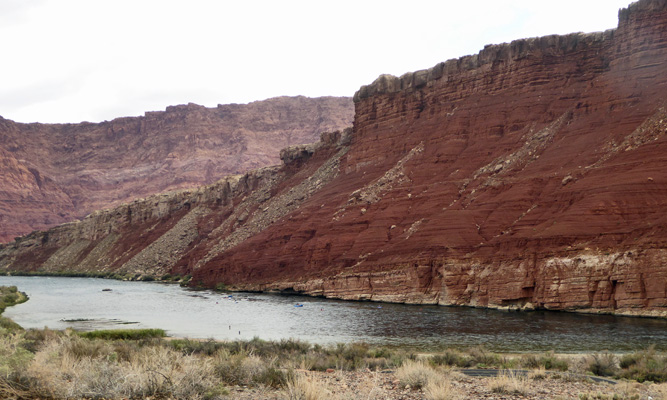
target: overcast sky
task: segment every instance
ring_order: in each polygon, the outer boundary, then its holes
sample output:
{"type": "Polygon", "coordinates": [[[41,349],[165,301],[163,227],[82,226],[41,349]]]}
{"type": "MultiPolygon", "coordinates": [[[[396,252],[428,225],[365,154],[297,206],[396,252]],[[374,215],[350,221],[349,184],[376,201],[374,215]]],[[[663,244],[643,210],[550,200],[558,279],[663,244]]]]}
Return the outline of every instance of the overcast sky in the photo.
{"type": "Polygon", "coordinates": [[[243,103],[284,95],[327,96],[348,96],[383,73],[396,75],[430,67],[442,61],[476,53],[486,45],[557,33],[600,31],[616,27],[618,9],[628,6],[631,0],[481,0],[471,1],[429,0],[392,1],[342,0],[331,1],[303,0],[0,0],[0,116],[20,122],[96,122],[124,116],[143,115],[145,111],[165,110],[166,106],[191,102],[211,107],[218,104],[243,103]]]}

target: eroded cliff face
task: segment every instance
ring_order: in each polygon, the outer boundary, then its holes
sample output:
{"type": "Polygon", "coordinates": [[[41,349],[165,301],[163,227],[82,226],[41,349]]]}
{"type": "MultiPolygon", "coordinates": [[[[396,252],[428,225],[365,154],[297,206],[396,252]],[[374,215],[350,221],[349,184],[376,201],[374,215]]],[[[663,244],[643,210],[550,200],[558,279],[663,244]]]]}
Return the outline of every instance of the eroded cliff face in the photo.
{"type": "Polygon", "coordinates": [[[278,163],[278,150],[286,146],[316,141],[322,131],[342,129],[351,125],[354,111],[351,98],[332,98],[282,97],[243,105],[220,105],[216,108],[207,108],[193,104],[168,107],[165,112],[150,112],[142,117],[117,119],[103,123],[57,124],[21,124],[0,118],[0,242],[6,242],[21,234],[81,218],[92,211],[113,206],[153,194],[176,189],[191,188],[212,183],[220,177],[278,163]]]}
{"type": "Polygon", "coordinates": [[[245,174],[228,176],[212,184],[198,189],[174,191],[137,200],[114,208],[93,212],[80,221],[63,224],[45,231],[37,231],[0,246],[0,272],[79,273],[90,272],[101,273],[110,272],[127,276],[147,276],[158,277],[170,273],[182,276],[193,272],[200,264],[270,227],[303,204],[310,196],[331,181],[338,173],[338,159],[346,152],[351,129],[322,134],[319,142],[308,145],[296,145],[282,150],[281,156],[285,161],[284,165],[256,169],[245,174]]]}
{"type": "Polygon", "coordinates": [[[534,38],[485,47],[480,53],[399,77],[383,76],[354,95],[356,111],[353,131],[325,134],[317,145],[292,147],[282,152],[283,165],[224,180],[198,191],[159,197],[90,216],[86,221],[29,236],[0,249],[0,269],[56,271],[101,268],[130,272],[193,274],[193,284],[214,287],[220,283],[242,290],[276,290],[347,299],[525,309],[538,308],[667,317],[667,98],[667,0],[642,0],[619,12],[619,28],[601,33],[534,38]]]}

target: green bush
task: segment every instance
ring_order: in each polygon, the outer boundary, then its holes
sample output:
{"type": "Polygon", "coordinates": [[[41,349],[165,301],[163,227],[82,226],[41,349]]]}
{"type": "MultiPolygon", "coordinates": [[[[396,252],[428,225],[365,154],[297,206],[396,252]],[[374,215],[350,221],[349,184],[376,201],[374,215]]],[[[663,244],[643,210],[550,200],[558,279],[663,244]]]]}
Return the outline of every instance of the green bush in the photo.
{"type": "Polygon", "coordinates": [[[290,375],[283,370],[270,366],[259,373],[252,378],[254,383],[274,388],[284,387],[287,383],[288,377],[290,375]]]}
{"type": "Polygon", "coordinates": [[[467,357],[459,352],[448,348],[445,352],[432,356],[429,361],[434,365],[454,366],[461,368],[467,368],[475,364],[470,357],[467,357]]]}
{"type": "Polygon", "coordinates": [[[117,330],[101,330],[86,332],[77,332],[78,335],[84,338],[91,339],[116,340],[140,340],[154,338],[161,338],[166,336],[165,330],[160,329],[121,329],[117,330]]]}
{"type": "Polygon", "coordinates": [[[33,354],[21,346],[22,339],[21,335],[11,334],[0,335],[0,377],[10,377],[16,373],[26,368],[28,364],[33,358],[33,354]]]}
{"type": "Polygon", "coordinates": [[[23,328],[12,320],[8,318],[0,316],[0,332],[4,332],[3,331],[11,333],[14,332],[21,331],[24,329],[23,328]]]}
{"type": "Polygon", "coordinates": [[[168,342],[166,345],[185,354],[201,354],[211,356],[217,353],[221,349],[226,347],[224,342],[217,342],[213,340],[201,341],[186,339],[175,339],[168,342]]]}
{"type": "Polygon", "coordinates": [[[180,282],[180,286],[185,287],[189,286],[192,276],[188,274],[183,277],[180,282]]]}
{"type": "Polygon", "coordinates": [[[551,370],[566,371],[569,369],[569,365],[567,361],[559,358],[554,355],[555,354],[551,352],[543,355],[538,356],[533,354],[528,355],[524,355],[521,360],[521,364],[526,368],[533,369],[538,369],[543,368],[547,370],[551,370]]]}
{"type": "Polygon", "coordinates": [[[0,286],[0,315],[8,307],[16,305],[24,302],[28,300],[28,296],[23,292],[19,292],[16,286],[0,286]]]}
{"type": "Polygon", "coordinates": [[[643,351],[623,355],[620,360],[620,364],[621,370],[618,375],[623,378],[636,380],[640,382],[651,381],[658,383],[667,382],[667,355],[657,355],[653,346],[648,349],[643,351]]]}

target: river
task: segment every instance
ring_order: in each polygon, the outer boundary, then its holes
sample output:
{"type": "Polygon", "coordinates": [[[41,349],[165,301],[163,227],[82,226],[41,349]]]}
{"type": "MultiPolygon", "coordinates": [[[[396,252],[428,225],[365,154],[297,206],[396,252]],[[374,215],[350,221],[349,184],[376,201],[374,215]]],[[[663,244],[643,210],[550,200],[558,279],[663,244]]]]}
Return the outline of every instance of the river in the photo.
{"type": "Polygon", "coordinates": [[[558,352],[629,351],[645,348],[652,344],[663,350],[667,349],[667,320],[540,311],[532,312],[510,312],[462,307],[429,306],[342,301],[308,297],[249,293],[221,293],[210,291],[195,291],[174,285],[151,282],[131,282],[84,278],[34,277],[0,277],[0,285],[15,285],[30,296],[29,302],[8,308],[4,314],[25,328],[77,329],[84,330],[126,328],[162,328],[169,336],[224,340],[259,338],[269,340],[292,338],[325,345],[341,342],[366,342],[372,344],[404,347],[422,351],[436,351],[443,348],[481,345],[490,350],[508,352],[530,352],[554,350],[558,352]]]}

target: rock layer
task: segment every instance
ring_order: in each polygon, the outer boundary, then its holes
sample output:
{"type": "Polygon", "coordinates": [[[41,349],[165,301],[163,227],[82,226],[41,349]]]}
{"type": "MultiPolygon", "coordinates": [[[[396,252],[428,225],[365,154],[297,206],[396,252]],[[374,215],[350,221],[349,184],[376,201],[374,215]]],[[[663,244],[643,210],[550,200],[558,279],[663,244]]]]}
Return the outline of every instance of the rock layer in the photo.
{"type": "Polygon", "coordinates": [[[526,309],[538,308],[667,317],[667,104],[667,0],[642,0],[619,12],[619,28],[601,33],[533,38],[487,47],[478,54],[439,64],[433,68],[396,77],[382,76],[356,93],[353,131],[324,134],[317,145],[292,147],[281,152],[283,165],[225,179],[205,189],[149,199],[95,214],[81,222],[30,235],[0,249],[0,269],[49,271],[102,269],[130,273],[193,274],[193,284],[214,287],[220,283],[242,290],[284,291],[348,299],[526,309]]]}
{"type": "Polygon", "coordinates": [[[316,141],[321,131],[342,129],[351,125],[354,113],[352,99],[327,97],[313,99],[302,97],[283,97],[241,105],[220,105],[216,108],[207,108],[193,104],[168,107],[165,112],[148,112],[142,117],[117,119],[103,123],[57,124],[21,124],[0,118],[0,242],[11,240],[16,236],[82,217],[94,210],[120,204],[149,195],[175,189],[190,188],[212,183],[223,176],[277,163],[281,147],[316,141]]]}

